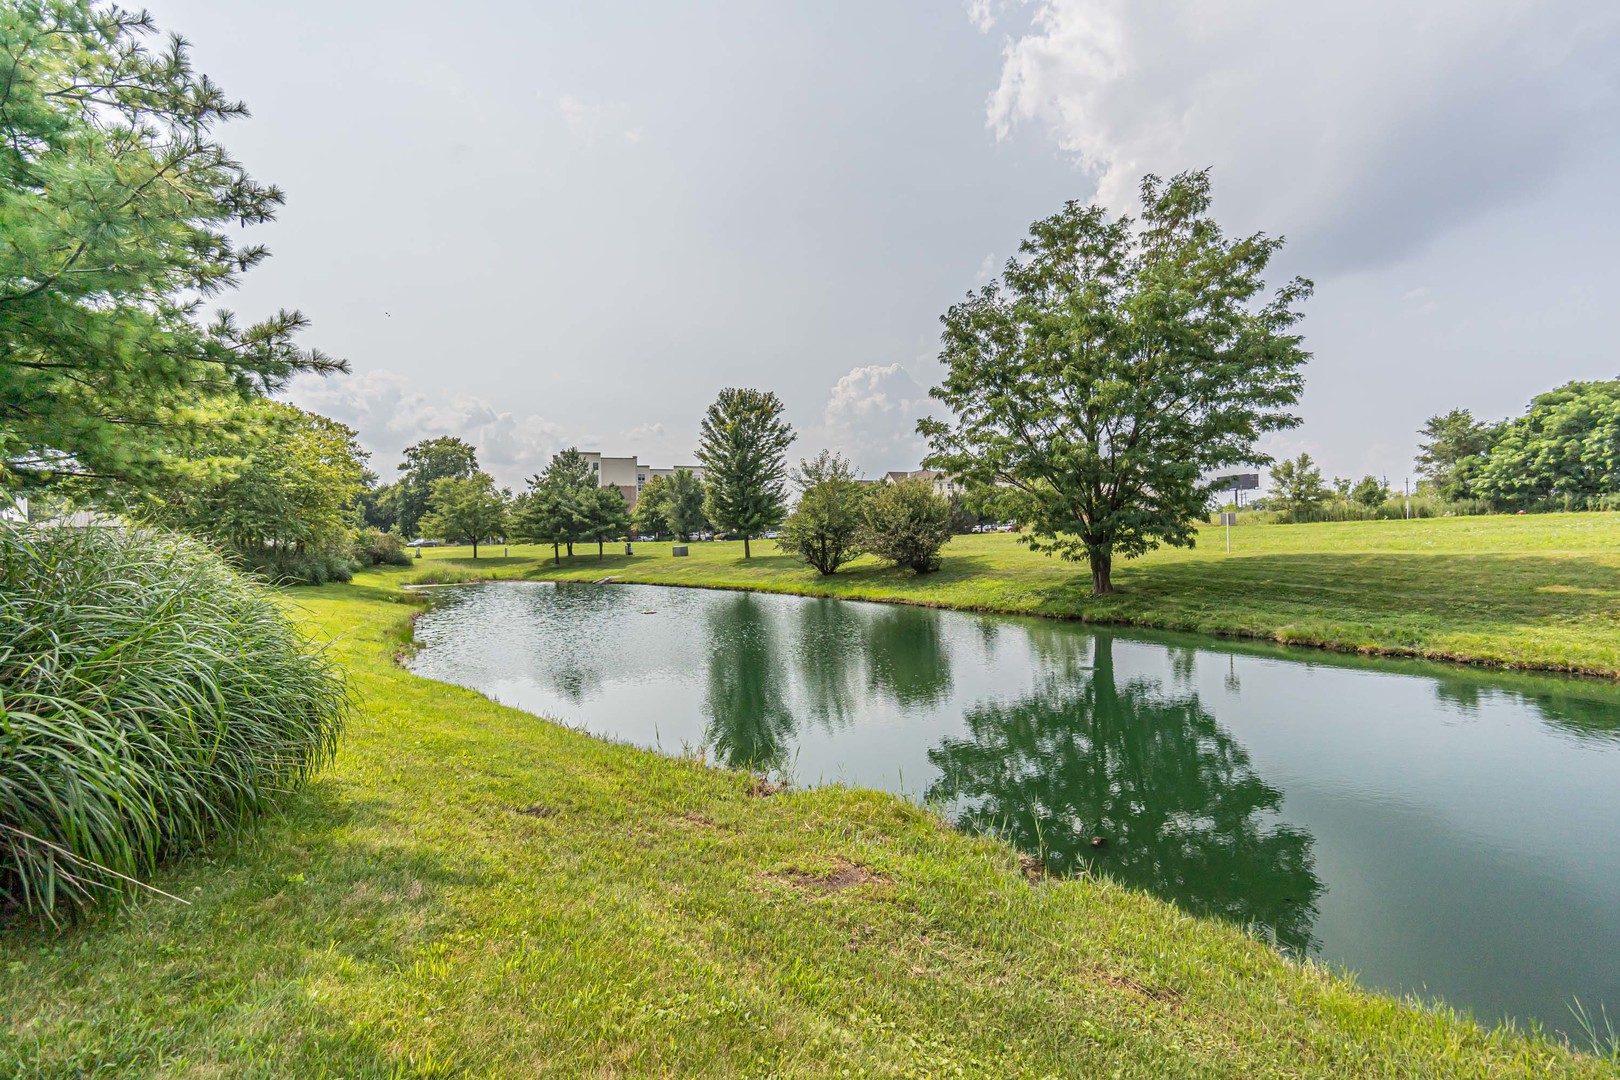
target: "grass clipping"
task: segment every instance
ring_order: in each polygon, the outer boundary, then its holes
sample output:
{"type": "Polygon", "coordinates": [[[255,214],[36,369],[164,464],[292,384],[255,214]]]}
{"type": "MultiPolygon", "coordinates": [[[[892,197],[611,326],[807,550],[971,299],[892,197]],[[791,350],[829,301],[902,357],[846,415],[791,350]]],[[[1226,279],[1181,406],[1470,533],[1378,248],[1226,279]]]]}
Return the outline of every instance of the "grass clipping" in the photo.
{"type": "Polygon", "coordinates": [[[139,530],[34,528],[0,525],[0,907],[16,906],[53,920],[150,873],[161,860],[201,844],[268,806],[275,796],[304,780],[333,754],[349,703],[342,674],[300,632],[265,589],[233,571],[215,552],[182,537],[139,530]]]}

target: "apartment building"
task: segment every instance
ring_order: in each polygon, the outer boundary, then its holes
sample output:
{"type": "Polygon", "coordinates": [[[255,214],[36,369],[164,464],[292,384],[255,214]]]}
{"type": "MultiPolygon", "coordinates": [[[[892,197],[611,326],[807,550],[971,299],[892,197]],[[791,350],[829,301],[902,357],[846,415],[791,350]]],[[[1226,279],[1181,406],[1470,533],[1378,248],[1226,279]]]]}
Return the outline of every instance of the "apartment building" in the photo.
{"type": "Polygon", "coordinates": [[[669,467],[654,467],[640,463],[637,456],[606,456],[596,452],[585,452],[583,455],[601,487],[617,487],[629,507],[633,510],[638,500],[641,489],[655,477],[671,475],[680,470],[693,473],[701,480],[704,472],[700,466],[688,465],[669,467]]]}
{"type": "Polygon", "coordinates": [[[939,470],[919,469],[910,471],[888,471],[883,478],[887,483],[909,478],[920,478],[930,481],[938,495],[948,498],[964,491],[963,485],[955,478],[939,470]]]}

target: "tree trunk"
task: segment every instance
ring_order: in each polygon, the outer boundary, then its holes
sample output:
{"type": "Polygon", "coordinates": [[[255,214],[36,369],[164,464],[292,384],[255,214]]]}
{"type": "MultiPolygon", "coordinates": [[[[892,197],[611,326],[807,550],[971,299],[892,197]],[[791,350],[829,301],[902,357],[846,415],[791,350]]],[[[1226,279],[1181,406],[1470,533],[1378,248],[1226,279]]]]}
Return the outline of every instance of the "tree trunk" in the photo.
{"type": "Polygon", "coordinates": [[[1088,552],[1093,578],[1093,595],[1101,595],[1110,594],[1114,592],[1111,582],[1111,553],[1094,549],[1088,552]]]}
{"type": "Polygon", "coordinates": [[[600,562],[603,558],[604,540],[600,535],[598,538],[598,545],[599,547],[598,558],[600,562]]]}
{"type": "Polygon", "coordinates": [[[560,565],[560,545],[554,542],[553,546],[554,552],[554,562],[558,565],[560,565]]]}
{"type": "Polygon", "coordinates": [[[478,551],[479,541],[475,538],[472,542],[472,558],[476,561],[478,557],[478,551]]]}
{"type": "Polygon", "coordinates": [[[745,559],[751,558],[750,541],[749,536],[745,533],[744,537],[745,559]]]}

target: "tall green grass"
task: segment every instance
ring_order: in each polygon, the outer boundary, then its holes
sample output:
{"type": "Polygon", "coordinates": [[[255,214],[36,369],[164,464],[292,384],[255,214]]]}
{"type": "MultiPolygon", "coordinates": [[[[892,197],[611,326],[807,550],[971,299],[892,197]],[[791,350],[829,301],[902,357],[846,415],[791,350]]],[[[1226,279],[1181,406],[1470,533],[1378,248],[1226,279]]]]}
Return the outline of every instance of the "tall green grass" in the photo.
{"type": "Polygon", "coordinates": [[[229,568],[219,556],[192,540],[150,531],[98,528],[77,530],[0,526],[0,906],[19,906],[51,920],[152,871],[162,859],[205,843],[304,779],[333,753],[347,710],[347,690],[339,670],[301,634],[266,589],[229,568]]]}

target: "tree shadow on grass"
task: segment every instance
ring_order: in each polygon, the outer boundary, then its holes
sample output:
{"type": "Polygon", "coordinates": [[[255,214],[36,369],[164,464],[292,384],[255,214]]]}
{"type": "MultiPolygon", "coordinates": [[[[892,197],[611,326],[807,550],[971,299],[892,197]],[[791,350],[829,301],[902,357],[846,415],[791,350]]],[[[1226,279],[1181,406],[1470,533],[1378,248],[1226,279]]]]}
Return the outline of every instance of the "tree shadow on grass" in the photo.
{"type": "Polygon", "coordinates": [[[1333,555],[1270,554],[1166,563],[1129,563],[1115,570],[1120,592],[1109,597],[1092,597],[1079,565],[1073,582],[1036,588],[1044,611],[1103,614],[1162,605],[1189,610],[1230,609],[1234,614],[1292,607],[1329,619],[1353,619],[1359,615],[1437,616],[1461,630],[1501,626],[1502,622],[1545,623],[1611,612],[1620,601],[1620,569],[1580,559],[1537,555],[1372,553],[1333,555]]]}
{"type": "Polygon", "coordinates": [[[323,778],[287,797],[281,809],[207,849],[178,860],[154,879],[154,885],[186,901],[139,893],[121,904],[105,904],[76,923],[55,930],[17,919],[0,925],[0,943],[10,964],[0,967],[0,1015],[18,1017],[26,1027],[0,1026],[0,1062],[28,1075],[141,1072],[217,1060],[230,1071],[249,1062],[264,1075],[412,1075],[436,1064],[426,1057],[397,1054],[376,1039],[359,1017],[330,1007],[311,988],[325,981],[360,987],[410,968],[425,950],[460,926],[449,891],[488,889],[497,876],[472,855],[453,862],[433,845],[410,841],[384,800],[356,798],[338,781],[323,778]]]}

